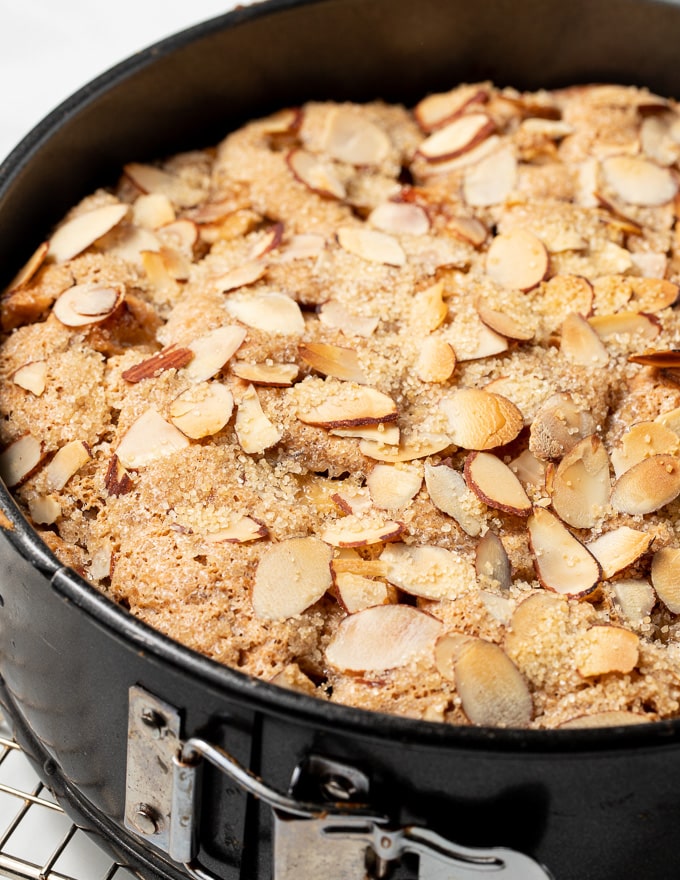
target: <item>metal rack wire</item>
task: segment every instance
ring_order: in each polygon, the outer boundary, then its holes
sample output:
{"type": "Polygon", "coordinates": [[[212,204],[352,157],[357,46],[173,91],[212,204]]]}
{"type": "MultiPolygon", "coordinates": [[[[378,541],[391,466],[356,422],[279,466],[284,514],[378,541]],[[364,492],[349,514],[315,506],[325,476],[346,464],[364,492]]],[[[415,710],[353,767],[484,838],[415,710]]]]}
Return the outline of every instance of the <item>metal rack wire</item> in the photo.
{"type": "Polygon", "coordinates": [[[116,863],[98,847],[92,836],[72,823],[46,787],[39,780],[25,755],[13,739],[4,719],[0,715],[0,876],[20,880],[136,880],[128,869],[116,863]]]}

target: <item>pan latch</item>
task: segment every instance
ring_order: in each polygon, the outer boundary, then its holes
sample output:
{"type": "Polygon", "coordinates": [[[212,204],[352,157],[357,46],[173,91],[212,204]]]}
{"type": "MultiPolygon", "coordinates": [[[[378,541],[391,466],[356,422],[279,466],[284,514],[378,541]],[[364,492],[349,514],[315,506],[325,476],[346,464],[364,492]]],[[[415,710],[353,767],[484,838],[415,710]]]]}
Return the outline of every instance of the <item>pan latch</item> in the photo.
{"type": "Polygon", "coordinates": [[[472,848],[461,846],[430,830],[415,826],[395,827],[388,817],[369,807],[369,779],[357,768],[314,755],[295,770],[288,795],[274,790],[220,748],[200,738],[181,739],[181,719],[177,710],[136,686],[130,691],[130,711],[125,826],[183,866],[186,873],[195,880],[219,880],[199,863],[201,775],[206,762],[217,768],[244,790],[270,806],[273,812],[274,838],[273,880],[318,880],[322,876],[338,880],[386,880],[397,871],[399,877],[410,876],[417,880],[481,880],[488,875],[491,880],[552,880],[548,871],[527,855],[505,848],[472,848]],[[310,790],[319,796],[308,800],[310,790]]]}

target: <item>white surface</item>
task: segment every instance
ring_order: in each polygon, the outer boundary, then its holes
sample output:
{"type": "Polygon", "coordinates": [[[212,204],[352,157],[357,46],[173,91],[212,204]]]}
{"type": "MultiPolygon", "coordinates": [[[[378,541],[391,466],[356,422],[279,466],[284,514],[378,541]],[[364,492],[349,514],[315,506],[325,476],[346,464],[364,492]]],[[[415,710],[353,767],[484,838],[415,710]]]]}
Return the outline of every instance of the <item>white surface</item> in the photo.
{"type": "MultiPolygon", "coordinates": [[[[38,121],[71,94],[94,77],[135,52],[173,33],[202,21],[232,10],[237,4],[237,0],[115,0],[0,0],[0,162],[38,121]]],[[[241,0],[241,5],[248,5],[248,0],[241,0]]]]}

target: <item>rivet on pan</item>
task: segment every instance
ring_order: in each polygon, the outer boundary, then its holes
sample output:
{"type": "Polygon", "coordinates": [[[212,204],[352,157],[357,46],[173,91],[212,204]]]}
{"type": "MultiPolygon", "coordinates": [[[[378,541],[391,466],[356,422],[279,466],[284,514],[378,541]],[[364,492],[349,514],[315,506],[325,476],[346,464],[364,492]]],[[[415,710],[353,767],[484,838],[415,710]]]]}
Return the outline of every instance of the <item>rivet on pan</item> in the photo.
{"type": "Polygon", "coordinates": [[[145,726],[150,727],[154,738],[159,738],[166,725],[166,719],[158,712],[146,706],[141,713],[141,719],[145,726]]]}
{"type": "Polygon", "coordinates": [[[157,833],[160,829],[160,818],[152,806],[143,803],[136,806],[132,821],[135,827],[140,833],[149,836],[157,833]]]}

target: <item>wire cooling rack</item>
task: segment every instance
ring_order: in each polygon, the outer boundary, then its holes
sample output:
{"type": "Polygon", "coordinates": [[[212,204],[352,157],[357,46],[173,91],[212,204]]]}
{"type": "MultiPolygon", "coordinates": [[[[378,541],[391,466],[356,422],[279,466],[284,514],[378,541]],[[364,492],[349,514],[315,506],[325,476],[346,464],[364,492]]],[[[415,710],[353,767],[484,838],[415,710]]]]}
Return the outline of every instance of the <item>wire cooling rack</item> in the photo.
{"type": "Polygon", "coordinates": [[[92,835],[79,828],[67,817],[50,792],[39,780],[25,755],[13,739],[4,719],[0,715],[0,876],[20,880],[137,880],[129,870],[111,860],[96,843],[92,835]]]}

